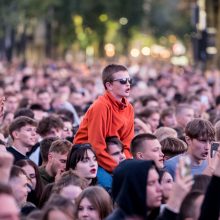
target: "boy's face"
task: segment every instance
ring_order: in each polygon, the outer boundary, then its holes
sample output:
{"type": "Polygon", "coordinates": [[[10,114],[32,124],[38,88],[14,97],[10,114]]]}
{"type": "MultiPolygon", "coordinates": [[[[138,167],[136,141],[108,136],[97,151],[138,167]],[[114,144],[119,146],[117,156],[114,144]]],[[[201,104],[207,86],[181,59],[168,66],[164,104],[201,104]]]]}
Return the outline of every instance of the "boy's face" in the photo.
{"type": "Polygon", "coordinates": [[[196,159],[197,160],[206,160],[209,154],[211,145],[211,141],[208,140],[204,138],[191,138],[193,139],[188,139],[188,143],[192,157],[196,159]]]}
{"type": "Polygon", "coordinates": [[[108,84],[107,90],[118,100],[120,100],[124,97],[128,97],[130,94],[130,89],[131,85],[128,81],[129,78],[130,80],[130,77],[127,71],[121,71],[114,73],[112,77],[112,82],[108,84]]]}
{"type": "Polygon", "coordinates": [[[108,147],[108,152],[110,155],[116,162],[118,164],[124,160],[126,159],[125,155],[123,151],[122,147],[116,144],[110,144],[108,147]]]}
{"type": "Polygon", "coordinates": [[[194,119],[194,110],[190,108],[186,109],[183,109],[181,113],[181,114],[176,115],[177,117],[177,119],[178,125],[183,127],[184,128],[186,127],[187,123],[194,119]]]}
{"type": "Polygon", "coordinates": [[[154,160],[158,168],[163,168],[164,166],[164,155],[161,148],[162,148],[160,142],[156,139],[154,140],[144,140],[143,143],[142,149],[141,151],[137,153],[138,157],[138,159],[147,160],[154,160]]]}
{"type": "Polygon", "coordinates": [[[36,127],[31,125],[27,125],[23,127],[18,130],[13,132],[14,139],[15,139],[21,143],[24,147],[31,147],[36,143],[38,138],[38,134],[36,132],[36,127]]]}

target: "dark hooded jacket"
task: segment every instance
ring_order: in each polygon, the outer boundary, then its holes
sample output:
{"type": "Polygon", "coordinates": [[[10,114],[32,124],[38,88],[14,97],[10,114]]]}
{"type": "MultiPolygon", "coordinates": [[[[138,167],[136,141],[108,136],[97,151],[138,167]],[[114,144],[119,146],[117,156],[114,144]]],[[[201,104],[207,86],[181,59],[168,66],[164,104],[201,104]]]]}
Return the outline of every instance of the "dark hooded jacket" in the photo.
{"type": "Polygon", "coordinates": [[[116,202],[119,208],[115,213],[122,217],[121,219],[124,219],[124,217],[137,217],[141,219],[147,219],[146,193],[146,189],[148,174],[150,169],[156,167],[153,161],[131,160],[126,160],[119,164],[119,165],[115,170],[113,174],[112,195],[114,202],[116,202]]]}
{"type": "MultiPolygon", "coordinates": [[[[154,210],[147,217],[148,210],[146,204],[146,200],[147,196],[146,189],[149,170],[153,168],[157,170],[155,163],[152,161],[140,160],[136,160],[126,160],[120,163],[113,173],[112,194],[113,201],[117,204],[118,208],[116,208],[114,212],[109,216],[108,216],[106,220],[122,220],[126,219],[130,217],[134,219],[143,220],[151,220],[156,219],[159,215],[159,208],[154,210]]],[[[165,219],[170,219],[168,218],[158,218],[162,220],[165,219]]],[[[176,218],[170,218],[171,220],[176,218]]]]}

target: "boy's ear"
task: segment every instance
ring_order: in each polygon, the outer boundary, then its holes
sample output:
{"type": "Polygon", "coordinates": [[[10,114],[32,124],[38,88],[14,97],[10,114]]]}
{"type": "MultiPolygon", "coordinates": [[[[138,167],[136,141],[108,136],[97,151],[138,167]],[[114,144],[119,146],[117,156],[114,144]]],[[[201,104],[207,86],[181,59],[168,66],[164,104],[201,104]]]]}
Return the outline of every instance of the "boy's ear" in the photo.
{"type": "Polygon", "coordinates": [[[136,154],[136,158],[139,159],[143,159],[143,157],[142,152],[137,152],[136,154]]]}
{"type": "Polygon", "coordinates": [[[18,136],[19,132],[15,130],[15,131],[12,132],[13,139],[16,139],[18,136]]]}
{"type": "Polygon", "coordinates": [[[53,157],[51,153],[48,153],[48,161],[51,161],[53,157]]]}
{"type": "Polygon", "coordinates": [[[112,90],[112,86],[111,82],[106,82],[105,85],[108,91],[109,89],[111,91],[112,90]]]}
{"type": "Polygon", "coordinates": [[[185,139],[187,143],[188,144],[191,139],[189,136],[185,136],[185,139]]]}

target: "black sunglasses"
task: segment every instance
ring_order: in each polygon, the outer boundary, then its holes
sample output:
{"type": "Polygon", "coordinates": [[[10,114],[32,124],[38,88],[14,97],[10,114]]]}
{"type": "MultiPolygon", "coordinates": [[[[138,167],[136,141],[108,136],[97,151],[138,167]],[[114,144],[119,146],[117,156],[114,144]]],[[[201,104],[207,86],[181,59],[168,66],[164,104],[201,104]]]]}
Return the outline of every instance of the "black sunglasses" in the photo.
{"type": "Polygon", "coordinates": [[[127,81],[131,86],[132,82],[132,79],[130,78],[124,78],[120,79],[115,79],[111,81],[115,82],[113,81],[118,81],[119,83],[123,85],[127,84],[127,81]]]}

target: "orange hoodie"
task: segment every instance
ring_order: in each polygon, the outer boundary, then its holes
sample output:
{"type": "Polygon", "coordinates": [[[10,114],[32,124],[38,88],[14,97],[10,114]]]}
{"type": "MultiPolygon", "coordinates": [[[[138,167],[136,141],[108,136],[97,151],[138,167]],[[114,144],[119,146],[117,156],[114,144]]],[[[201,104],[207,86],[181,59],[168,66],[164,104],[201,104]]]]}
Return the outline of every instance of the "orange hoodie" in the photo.
{"type": "Polygon", "coordinates": [[[90,107],[86,113],[82,121],[74,139],[74,144],[85,143],[90,143],[93,147],[96,153],[99,165],[111,173],[117,165],[116,163],[106,151],[106,147],[105,138],[109,136],[117,136],[122,142],[124,146],[124,152],[127,158],[131,158],[130,147],[131,140],[134,136],[134,111],[132,106],[124,97],[122,102],[118,102],[108,91],[104,95],[99,97],[90,107]]]}

